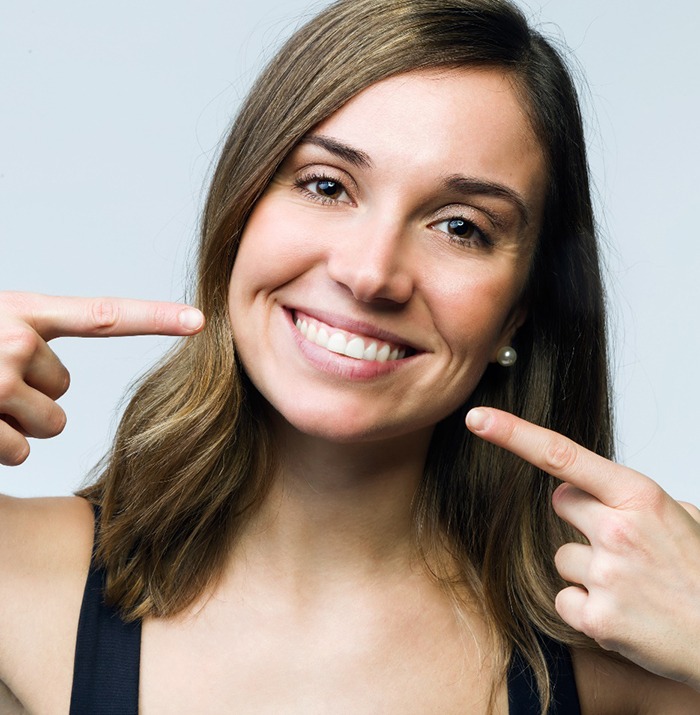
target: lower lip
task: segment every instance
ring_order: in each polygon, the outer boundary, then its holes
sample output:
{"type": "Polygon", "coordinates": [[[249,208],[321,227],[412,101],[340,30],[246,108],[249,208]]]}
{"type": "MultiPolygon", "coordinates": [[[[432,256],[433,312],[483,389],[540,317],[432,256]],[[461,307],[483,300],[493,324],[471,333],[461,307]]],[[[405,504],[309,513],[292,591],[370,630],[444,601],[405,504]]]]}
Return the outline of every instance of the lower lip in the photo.
{"type": "Polygon", "coordinates": [[[369,380],[390,374],[406,365],[419,355],[414,355],[404,358],[385,362],[361,360],[329,351],[304,338],[295,325],[291,310],[283,309],[292,336],[306,360],[321,372],[351,380],[369,380]]]}

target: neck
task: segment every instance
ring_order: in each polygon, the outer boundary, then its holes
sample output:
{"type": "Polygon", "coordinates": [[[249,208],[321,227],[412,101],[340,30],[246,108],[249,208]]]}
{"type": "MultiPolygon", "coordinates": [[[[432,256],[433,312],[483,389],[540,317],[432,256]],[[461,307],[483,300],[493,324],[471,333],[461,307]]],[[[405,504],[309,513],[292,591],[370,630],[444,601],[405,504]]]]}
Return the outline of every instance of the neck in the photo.
{"type": "Polygon", "coordinates": [[[330,576],[356,578],[362,573],[370,577],[380,571],[410,568],[414,554],[412,518],[412,504],[422,476],[431,430],[380,442],[356,444],[340,444],[299,433],[286,423],[275,431],[277,454],[281,456],[271,488],[261,508],[248,524],[240,542],[249,564],[253,560],[270,565],[279,572],[279,576],[307,582],[330,576]]]}

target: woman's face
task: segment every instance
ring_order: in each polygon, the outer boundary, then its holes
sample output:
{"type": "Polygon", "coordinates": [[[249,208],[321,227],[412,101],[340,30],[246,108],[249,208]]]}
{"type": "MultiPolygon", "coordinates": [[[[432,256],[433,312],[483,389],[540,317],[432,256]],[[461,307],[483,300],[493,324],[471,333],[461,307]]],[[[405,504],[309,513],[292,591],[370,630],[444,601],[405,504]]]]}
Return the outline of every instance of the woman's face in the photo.
{"type": "Polygon", "coordinates": [[[501,346],[508,344],[525,315],[520,301],[541,220],[545,188],[544,157],[508,76],[499,70],[466,69],[408,73],[385,80],[366,89],[310,132],[289,155],[247,222],[232,274],[228,305],[237,349],[249,377],[272,406],[300,432],[345,442],[426,431],[464,402],[501,346]]]}

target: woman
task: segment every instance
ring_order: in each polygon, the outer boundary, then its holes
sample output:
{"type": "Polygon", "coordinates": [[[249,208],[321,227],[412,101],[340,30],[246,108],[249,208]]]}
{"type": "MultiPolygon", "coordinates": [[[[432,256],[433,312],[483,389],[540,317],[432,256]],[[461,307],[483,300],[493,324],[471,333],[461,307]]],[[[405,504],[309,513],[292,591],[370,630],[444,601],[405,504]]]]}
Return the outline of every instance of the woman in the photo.
{"type": "Polygon", "coordinates": [[[113,301],[82,301],[18,295],[4,296],[0,453],[7,464],[27,457],[26,437],[56,434],[65,420],[54,400],[66,390],[69,378],[44,342],[57,335],[162,332],[191,335],[136,391],[98,481],[73,500],[2,501],[0,682],[8,712],[212,712],[576,712],[603,713],[695,712],[700,702],[700,667],[694,652],[700,525],[646,477],[612,464],[603,305],[580,118],[571,80],[556,52],[506,3],[489,0],[339,1],[290,39],[258,81],[229,136],[213,180],[203,220],[197,303],[208,320],[192,309],[113,301]]]}

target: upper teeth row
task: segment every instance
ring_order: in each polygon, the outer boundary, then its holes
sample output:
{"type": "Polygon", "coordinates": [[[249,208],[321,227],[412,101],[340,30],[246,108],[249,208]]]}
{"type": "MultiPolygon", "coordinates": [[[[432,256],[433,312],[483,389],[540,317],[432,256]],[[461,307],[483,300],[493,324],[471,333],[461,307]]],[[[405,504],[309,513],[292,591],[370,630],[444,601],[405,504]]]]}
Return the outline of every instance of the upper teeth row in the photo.
{"type": "Polygon", "coordinates": [[[392,349],[389,344],[381,343],[381,348],[376,341],[372,341],[366,346],[362,338],[354,336],[347,340],[344,334],[338,332],[330,334],[322,327],[318,327],[314,324],[297,318],[295,322],[297,328],[306,339],[332,352],[358,359],[383,362],[404,358],[407,350],[396,348],[392,349]]]}

